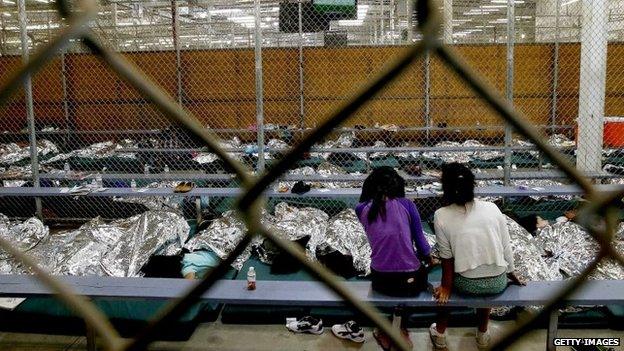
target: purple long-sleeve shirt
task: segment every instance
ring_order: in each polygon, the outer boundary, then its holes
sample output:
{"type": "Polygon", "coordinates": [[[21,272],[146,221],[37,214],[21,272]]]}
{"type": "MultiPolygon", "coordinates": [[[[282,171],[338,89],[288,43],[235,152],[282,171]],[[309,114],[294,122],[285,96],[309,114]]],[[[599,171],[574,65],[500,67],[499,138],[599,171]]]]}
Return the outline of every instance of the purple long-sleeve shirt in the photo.
{"type": "Polygon", "coordinates": [[[430,255],[431,249],[424,236],[420,217],[415,204],[410,200],[403,198],[398,198],[385,201],[386,211],[386,217],[383,221],[380,215],[374,222],[369,222],[368,215],[372,202],[365,202],[357,205],[355,211],[366,232],[372,250],[371,259],[371,268],[376,271],[383,272],[405,272],[418,270],[420,266],[419,257],[424,257],[430,255]]]}

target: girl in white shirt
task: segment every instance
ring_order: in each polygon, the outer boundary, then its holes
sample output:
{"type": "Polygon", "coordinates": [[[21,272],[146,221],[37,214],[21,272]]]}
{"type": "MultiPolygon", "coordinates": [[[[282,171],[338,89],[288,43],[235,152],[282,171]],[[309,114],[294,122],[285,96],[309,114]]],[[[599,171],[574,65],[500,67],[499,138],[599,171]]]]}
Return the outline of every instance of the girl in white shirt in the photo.
{"type": "MultiPolygon", "coordinates": [[[[495,204],[474,199],[475,177],[468,168],[458,163],[451,163],[442,167],[443,202],[449,205],[436,211],[434,217],[434,224],[439,252],[442,263],[442,282],[434,294],[439,304],[445,304],[448,300],[452,290],[460,294],[479,295],[492,295],[502,293],[508,284],[508,279],[515,284],[523,285],[514,272],[513,253],[510,244],[510,239],[505,217],[495,204]]],[[[438,314],[437,322],[430,326],[430,336],[435,347],[446,348],[446,329],[448,322],[448,312],[442,308],[438,314]]],[[[488,347],[490,337],[487,331],[490,308],[477,308],[478,330],[476,336],[478,347],[488,347]]]]}

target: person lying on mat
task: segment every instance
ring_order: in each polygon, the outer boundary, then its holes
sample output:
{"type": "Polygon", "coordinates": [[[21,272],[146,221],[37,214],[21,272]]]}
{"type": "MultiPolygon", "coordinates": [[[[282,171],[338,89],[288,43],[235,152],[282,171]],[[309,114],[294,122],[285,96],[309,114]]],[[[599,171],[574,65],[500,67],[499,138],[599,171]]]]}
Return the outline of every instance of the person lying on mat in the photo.
{"type": "MultiPolygon", "coordinates": [[[[440,305],[445,304],[449,298],[452,290],[460,294],[479,295],[494,295],[504,291],[510,279],[512,284],[525,285],[514,272],[513,252],[510,243],[510,238],[505,217],[494,203],[474,199],[475,176],[468,168],[458,163],[451,163],[442,166],[442,177],[443,201],[447,206],[437,210],[434,215],[434,227],[442,265],[442,281],[440,286],[435,289],[434,295],[440,305]]],[[[429,331],[432,342],[436,348],[446,348],[446,332],[449,316],[446,309],[441,308],[438,313],[437,322],[432,324],[429,331]]],[[[487,347],[491,336],[487,331],[490,309],[480,307],[477,311],[478,329],[476,335],[476,340],[479,347],[487,347]]]]}
{"type": "MultiPolygon", "coordinates": [[[[372,250],[371,259],[371,271],[372,289],[382,294],[397,297],[414,297],[428,288],[426,264],[431,262],[431,249],[423,233],[421,221],[418,210],[413,202],[405,198],[405,181],[392,167],[381,167],[374,170],[364,182],[359,203],[355,210],[358,217],[364,228],[372,250]]],[[[363,332],[355,322],[351,321],[341,325],[334,325],[331,330],[337,337],[358,342],[364,342],[363,332]]],[[[378,330],[375,330],[374,335],[381,347],[388,350],[391,346],[389,338],[378,330]]],[[[403,334],[408,342],[411,343],[407,331],[403,328],[403,334]]]]}
{"type": "Polygon", "coordinates": [[[214,252],[207,250],[199,250],[194,252],[186,253],[183,257],[181,274],[187,279],[202,279],[207,272],[218,266],[221,260],[214,252]]]}

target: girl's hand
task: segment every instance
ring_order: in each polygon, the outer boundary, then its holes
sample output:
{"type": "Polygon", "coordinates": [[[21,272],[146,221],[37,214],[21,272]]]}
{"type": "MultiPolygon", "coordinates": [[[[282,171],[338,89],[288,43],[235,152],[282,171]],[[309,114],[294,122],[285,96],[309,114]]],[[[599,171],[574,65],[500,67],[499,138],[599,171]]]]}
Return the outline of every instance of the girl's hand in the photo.
{"type": "Polygon", "coordinates": [[[526,282],[518,277],[515,272],[508,273],[508,279],[510,279],[512,285],[525,286],[526,284],[526,282]]]}
{"type": "Polygon", "coordinates": [[[447,303],[449,299],[452,290],[443,286],[439,286],[434,290],[434,294],[433,294],[437,301],[439,305],[443,305],[447,303]]]}

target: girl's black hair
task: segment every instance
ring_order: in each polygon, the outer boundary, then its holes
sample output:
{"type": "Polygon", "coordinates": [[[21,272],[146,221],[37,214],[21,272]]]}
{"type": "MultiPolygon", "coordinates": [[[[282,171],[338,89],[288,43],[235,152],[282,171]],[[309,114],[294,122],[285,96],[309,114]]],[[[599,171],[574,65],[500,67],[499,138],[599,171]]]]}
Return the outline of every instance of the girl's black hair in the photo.
{"type": "Polygon", "coordinates": [[[373,223],[380,215],[384,221],[386,216],[385,202],[384,198],[400,198],[405,197],[405,180],[391,167],[384,166],[374,169],[368,177],[364,181],[360,198],[360,202],[367,202],[373,200],[368,215],[368,220],[373,223]]]}
{"type": "Polygon", "coordinates": [[[442,180],[443,200],[446,205],[455,204],[462,206],[474,200],[475,176],[468,167],[458,163],[449,163],[442,166],[442,180]]]}

